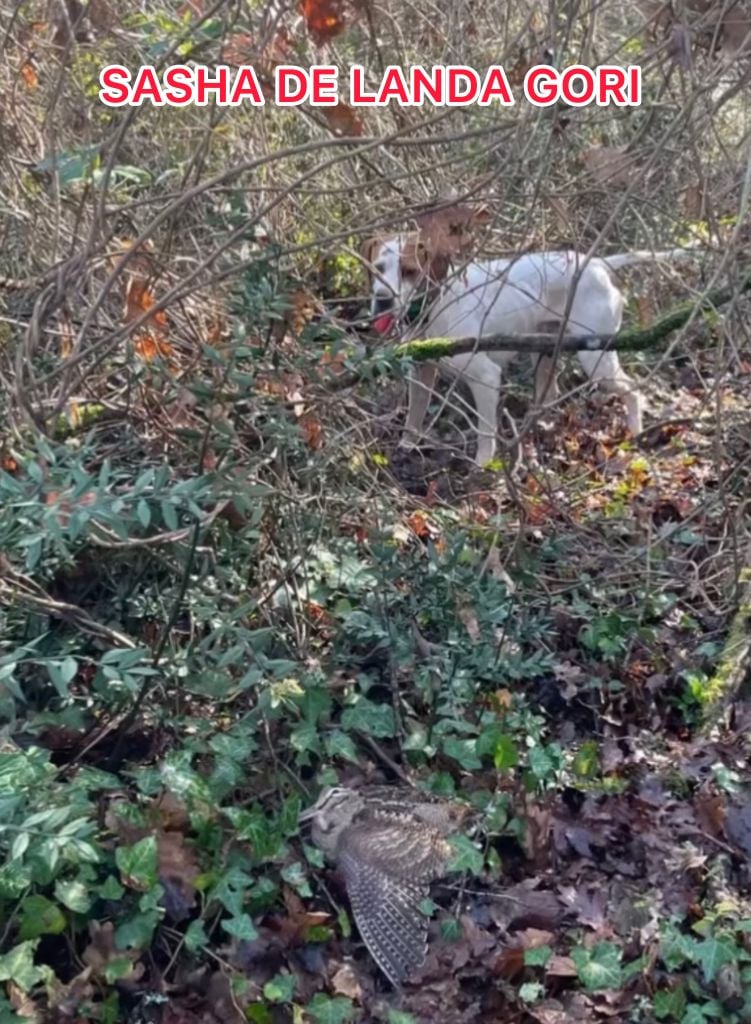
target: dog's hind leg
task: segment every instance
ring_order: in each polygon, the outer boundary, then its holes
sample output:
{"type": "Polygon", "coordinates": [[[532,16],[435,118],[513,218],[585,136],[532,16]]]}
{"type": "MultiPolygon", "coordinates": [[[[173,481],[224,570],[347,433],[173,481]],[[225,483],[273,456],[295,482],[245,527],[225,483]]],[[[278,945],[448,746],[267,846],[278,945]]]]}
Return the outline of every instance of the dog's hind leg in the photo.
{"type": "Polygon", "coordinates": [[[556,361],[551,356],[541,355],[536,358],[534,369],[535,373],[534,386],[534,397],[535,405],[539,407],[545,404],[555,402],[560,394],[558,386],[556,361]]]}

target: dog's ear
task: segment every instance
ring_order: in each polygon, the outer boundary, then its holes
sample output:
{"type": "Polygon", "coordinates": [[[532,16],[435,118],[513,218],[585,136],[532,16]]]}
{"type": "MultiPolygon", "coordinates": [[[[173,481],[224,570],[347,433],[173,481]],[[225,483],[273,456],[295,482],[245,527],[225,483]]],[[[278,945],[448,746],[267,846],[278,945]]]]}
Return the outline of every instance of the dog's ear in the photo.
{"type": "Polygon", "coordinates": [[[428,274],[431,283],[436,284],[441,283],[447,276],[450,266],[450,258],[448,254],[444,252],[436,252],[431,258],[428,265],[428,274]]]}

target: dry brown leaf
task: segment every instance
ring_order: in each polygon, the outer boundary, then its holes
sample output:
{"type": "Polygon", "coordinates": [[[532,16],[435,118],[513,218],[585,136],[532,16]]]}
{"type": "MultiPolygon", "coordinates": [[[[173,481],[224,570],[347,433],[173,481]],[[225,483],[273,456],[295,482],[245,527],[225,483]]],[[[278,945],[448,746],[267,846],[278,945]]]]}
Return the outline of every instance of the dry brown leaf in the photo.
{"type": "Polygon", "coordinates": [[[61,359],[66,359],[72,354],[74,341],[74,333],[72,323],[69,314],[64,311],[59,315],[59,354],[61,359]]]}
{"type": "Polygon", "coordinates": [[[357,137],[364,135],[365,126],[361,116],[358,111],[342,101],[338,101],[335,105],[327,106],[318,108],[333,132],[338,136],[357,137]]]}
{"type": "Polygon", "coordinates": [[[358,979],[353,969],[350,965],[345,964],[336,972],[332,979],[332,985],[334,993],[338,995],[342,995],[357,1002],[362,1001],[362,990],[358,979]]]}
{"type": "Polygon", "coordinates": [[[458,607],[457,612],[458,617],[464,626],[471,640],[476,643],[481,639],[481,631],[479,626],[477,617],[472,607],[468,604],[463,604],[458,607]]]}
{"type": "Polygon", "coordinates": [[[315,450],[319,450],[323,444],[323,432],[321,423],[313,410],[309,410],[301,415],[299,419],[300,428],[304,439],[309,448],[315,450]]]}

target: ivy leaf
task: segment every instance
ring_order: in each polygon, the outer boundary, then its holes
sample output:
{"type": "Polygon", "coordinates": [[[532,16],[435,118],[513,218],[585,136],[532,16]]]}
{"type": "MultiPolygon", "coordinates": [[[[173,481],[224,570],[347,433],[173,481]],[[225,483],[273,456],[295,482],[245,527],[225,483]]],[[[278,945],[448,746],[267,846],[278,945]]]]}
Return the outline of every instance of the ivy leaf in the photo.
{"type": "Polygon", "coordinates": [[[473,875],[478,875],[482,873],[484,865],[483,855],[474,845],[468,837],[460,834],[448,837],[448,842],[455,851],[447,866],[447,871],[458,872],[468,872],[473,875]]]}
{"type": "Polygon", "coordinates": [[[653,1013],[659,1019],[677,1020],[682,1018],[686,1005],[686,995],[684,986],[680,985],[675,988],[658,990],[653,997],[653,1013]]]}
{"type": "Polygon", "coordinates": [[[156,836],[146,836],[130,847],[118,847],[115,854],[116,864],[120,871],[123,883],[131,888],[141,891],[147,891],[155,885],[157,880],[157,847],[156,836]]]}
{"type": "Polygon", "coordinates": [[[709,937],[697,943],[695,949],[695,955],[697,962],[701,964],[705,982],[709,985],[715,978],[719,968],[725,964],[737,961],[739,951],[734,941],[726,937],[709,937]]]}
{"type": "Polygon", "coordinates": [[[354,1018],[355,1008],[351,1000],[345,997],[339,996],[331,998],[321,993],[317,993],[306,1008],[306,1012],[318,1024],[346,1024],[354,1018]]]}
{"type": "Polygon", "coordinates": [[[185,933],[185,945],[188,952],[195,953],[205,948],[208,942],[208,938],[202,921],[199,919],[191,922],[185,933]]]}
{"type": "Polygon", "coordinates": [[[278,974],[264,985],[263,992],[264,998],[270,1002],[277,1003],[288,1003],[292,1001],[294,994],[296,983],[295,975],[289,974],[278,974]]]}
{"type": "Polygon", "coordinates": [[[0,981],[12,981],[24,992],[28,992],[33,986],[51,973],[49,968],[34,965],[34,953],[38,944],[39,940],[35,939],[20,943],[0,957],[0,981]]]}
{"type": "Polygon", "coordinates": [[[619,987],[622,975],[621,962],[622,951],[610,942],[599,941],[590,949],[580,947],[573,949],[571,955],[579,978],[586,990],[591,992],[606,989],[615,989],[619,987]]]}
{"type": "Polygon", "coordinates": [[[353,741],[346,733],[341,730],[335,730],[325,738],[325,744],[326,751],[329,757],[339,757],[354,763],[358,762],[357,753],[353,741]]]}
{"type": "Polygon", "coordinates": [[[55,895],[58,900],[72,912],[86,914],[91,906],[91,899],[87,888],[79,880],[68,880],[70,881],[59,880],[55,886],[55,895]]]}
{"type": "Polygon", "coordinates": [[[378,738],[393,738],[395,731],[395,727],[393,709],[387,704],[377,704],[361,696],[355,703],[344,710],[341,717],[341,723],[346,731],[358,730],[378,738]]]}
{"type": "Polygon", "coordinates": [[[256,938],[258,934],[252,920],[248,914],[243,913],[232,919],[222,921],[222,928],[229,934],[238,939],[250,941],[256,938]]]}
{"type": "Polygon", "coordinates": [[[548,944],[535,947],[524,950],[524,962],[525,966],[534,967],[534,966],[543,967],[545,966],[553,954],[552,948],[548,944]]]}
{"type": "Polygon", "coordinates": [[[442,746],[444,754],[453,759],[465,770],[478,770],[482,768],[482,763],[476,752],[476,738],[461,739],[450,736],[443,739],[442,746]]]}
{"type": "Polygon", "coordinates": [[[19,937],[24,940],[35,939],[42,935],[48,934],[53,935],[62,933],[66,926],[66,917],[57,905],[41,894],[31,894],[21,903],[21,919],[19,931],[19,937]]]}

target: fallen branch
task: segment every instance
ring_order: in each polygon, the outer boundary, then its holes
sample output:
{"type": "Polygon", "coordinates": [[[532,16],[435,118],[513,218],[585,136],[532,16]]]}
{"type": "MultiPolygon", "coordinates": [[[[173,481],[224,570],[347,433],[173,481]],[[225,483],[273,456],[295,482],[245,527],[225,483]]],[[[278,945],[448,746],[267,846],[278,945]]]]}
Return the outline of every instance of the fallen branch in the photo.
{"type": "Polygon", "coordinates": [[[703,734],[708,735],[718,726],[722,725],[731,706],[738,697],[746,695],[748,688],[748,677],[751,670],[751,544],[746,552],[746,563],[741,569],[737,583],[737,609],[731,621],[728,633],[714,672],[704,685],[703,734]]]}
{"type": "Polygon", "coordinates": [[[418,339],[397,344],[388,349],[378,349],[377,361],[368,359],[358,369],[339,375],[327,382],[331,390],[338,390],[352,386],[368,376],[379,375],[390,370],[389,356],[399,359],[409,358],[415,361],[427,361],[473,352],[516,351],[544,354],[567,352],[612,350],[634,352],[654,348],[672,333],[685,325],[697,313],[715,309],[751,289],[751,273],[747,273],[736,285],[730,285],[710,291],[697,300],[690,300],[675,307],[646,328],[630,327],[613,336],[592,335],[580,336],[554,334],[492,335],[477,337],[418,339]]]}

